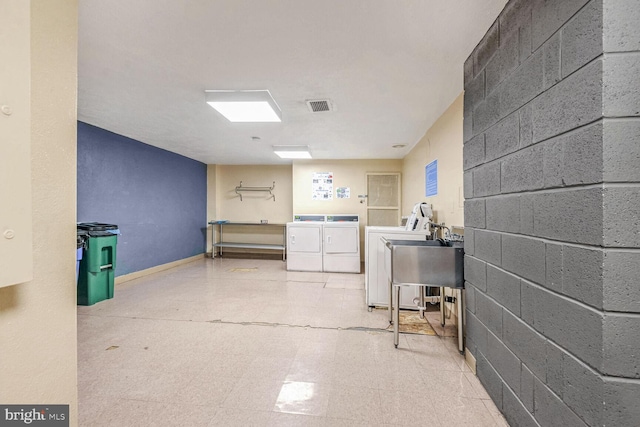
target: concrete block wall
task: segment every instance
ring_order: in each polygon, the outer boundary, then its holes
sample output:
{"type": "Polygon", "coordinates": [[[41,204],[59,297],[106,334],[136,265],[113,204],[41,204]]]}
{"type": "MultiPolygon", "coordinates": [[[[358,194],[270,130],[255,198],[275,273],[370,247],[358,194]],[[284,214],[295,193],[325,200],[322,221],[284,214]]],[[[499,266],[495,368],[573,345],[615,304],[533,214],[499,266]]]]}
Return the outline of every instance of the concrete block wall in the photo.
{"type": "Polygon", "coordinates": [[[613,426],[640,425],[640,27],[640,0],[510,0],[465,63],[464,143],[465,257],[467,350],[477,358],[477,374],[487,391],[512,425],[551,426],[613,426]]]}

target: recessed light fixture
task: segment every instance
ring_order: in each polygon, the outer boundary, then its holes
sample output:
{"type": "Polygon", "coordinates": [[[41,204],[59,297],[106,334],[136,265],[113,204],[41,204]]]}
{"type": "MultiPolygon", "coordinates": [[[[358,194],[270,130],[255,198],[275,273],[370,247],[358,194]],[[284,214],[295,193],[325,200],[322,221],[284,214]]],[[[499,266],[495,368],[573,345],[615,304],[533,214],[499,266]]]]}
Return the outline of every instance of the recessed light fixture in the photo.
{"type": "Polygon", "coordinates": [[[312,159],[311,155],[309,151],[309,147],[305,145],[301,145],[295,146],[292,145],[288,146],[273,146],[274,153],[280,157],[286,159],[312,159]]]}
{"type": "Polygon", "coordinates": [[[396,145],[392,145],[392,149],[393,148],[397,149],[406,147],[406,144],[394,144],[396,145]]]}
{"type": "Polygon", "coordinates": [[[205,95],[207,103],[231,122],[281,122],[281,111],[277,104],[268,90],[242,90],[238,91],[226,90],[206,90],[205,95]]]}

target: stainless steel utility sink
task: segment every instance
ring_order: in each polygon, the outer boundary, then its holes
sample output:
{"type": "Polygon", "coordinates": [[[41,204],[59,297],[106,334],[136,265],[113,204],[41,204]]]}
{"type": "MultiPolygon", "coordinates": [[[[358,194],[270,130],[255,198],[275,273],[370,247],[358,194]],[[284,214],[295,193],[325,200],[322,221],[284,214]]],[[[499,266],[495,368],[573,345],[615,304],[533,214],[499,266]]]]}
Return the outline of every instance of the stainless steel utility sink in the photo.
{"type": "Polygon", "coordinates": [[[436,287],[464,288],[463,268],[464,262],[464,250],[462,246],[443,246],[438,240],[428,240],[424,241],[385,239],[386,250],[385,265],[390,283],[417,284],[436,287]]]}
{"type": "Polygon", "coordinates": [[[390,321],[394,326],[394,344],[397,349],[399,341],[399,303],[401,299],[401,288],[408,286],[418,286],[420,290],[419,310],[422,318],[425,307],[425,287],[441,287],[440,297],[435,297],[440,303],[441,323],[443,327],[445,319],[444,312],[443,288],[447,287],[455,289],[458,318],[458,343],[460,352],[464,352],[463,329],[463,322],[462,291],[464,287],[464,251],[462,243],[449,243],[436,240],[427,240],[423,241],[388,239],[381,238],[385,244],[385,268],[388,274],[390,297],[390,321]]]}

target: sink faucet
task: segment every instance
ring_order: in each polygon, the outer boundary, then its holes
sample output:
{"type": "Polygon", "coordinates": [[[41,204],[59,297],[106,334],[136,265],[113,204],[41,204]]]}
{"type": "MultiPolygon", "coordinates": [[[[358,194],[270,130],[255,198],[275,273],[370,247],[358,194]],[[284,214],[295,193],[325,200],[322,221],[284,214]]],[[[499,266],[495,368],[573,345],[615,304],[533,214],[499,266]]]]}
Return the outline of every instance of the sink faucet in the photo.
{"type": "Polygon", "coordinates": [[[446,239],[447,237],[447,235],[451,233],[450,228],[444,225],[444,223],[440,224],[435,223],[431,222],[428,222],[428,223],[431,228],[438,229],[446,229],[447,231],[444,236],[446,239]]]}

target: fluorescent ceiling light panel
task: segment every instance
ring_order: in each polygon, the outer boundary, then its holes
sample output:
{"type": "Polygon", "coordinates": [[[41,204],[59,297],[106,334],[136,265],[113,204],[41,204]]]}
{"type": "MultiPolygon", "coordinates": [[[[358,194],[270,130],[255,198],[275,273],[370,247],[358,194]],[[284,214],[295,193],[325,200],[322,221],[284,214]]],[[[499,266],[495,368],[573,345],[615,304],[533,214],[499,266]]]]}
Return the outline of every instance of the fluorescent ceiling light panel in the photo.
{"type": "Polygon", "coordinates": [[[231,122],[281,122],[281,110],[273,98],[268,90],[246,90],[240,91],[218,90],[206,90],[205,93],[207,103],[231,122]]]}
{"type": "Polygon", "coordinates": [[[274,153],[280,157],[286,159],[312,159],[308,146],[273,146],[274,153]]]}

